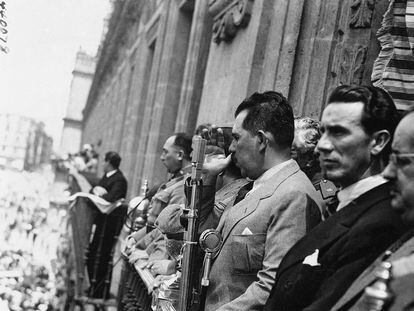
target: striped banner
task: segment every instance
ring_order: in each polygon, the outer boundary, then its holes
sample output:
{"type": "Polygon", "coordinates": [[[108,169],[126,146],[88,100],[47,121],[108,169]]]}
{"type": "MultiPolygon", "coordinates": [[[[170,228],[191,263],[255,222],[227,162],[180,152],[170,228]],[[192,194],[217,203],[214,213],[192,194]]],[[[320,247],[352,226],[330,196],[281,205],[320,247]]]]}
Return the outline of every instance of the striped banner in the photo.
{"type": "Polygon", "coordinates": [[[381,45],[381,51],[373,66],[373,72],[371,78],[374,85],[382,88],[388,91],[393,98],[399,110],[406,110],[414,108],[414,59],[413,55],[414,47],[414,0],[391,0],[388,9],[384,15],[381,27],[377,33],[378,39],[381,45]]]}

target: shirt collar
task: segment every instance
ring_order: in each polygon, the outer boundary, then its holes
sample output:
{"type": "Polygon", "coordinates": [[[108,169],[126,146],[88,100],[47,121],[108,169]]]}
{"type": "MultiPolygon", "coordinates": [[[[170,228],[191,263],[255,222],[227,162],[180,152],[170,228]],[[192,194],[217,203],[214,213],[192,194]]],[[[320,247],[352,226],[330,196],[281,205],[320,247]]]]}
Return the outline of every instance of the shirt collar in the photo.
{"type": "Polygon", "coordinates": [[[363,194],[378,186],[387,182],[388,181],[381,176],[383,175],[375,175],[363,179],[353,184],[342,189],[338,193],[338,199],[339,203],[337,208],[337,212],[338,211],[363,194]]]}
{"type": "Polygon", "coordinates": [[[192,165],[190,164],[182,168],[180,172],[181,172],[182,175],[189,174],[190,174],[192,169],[192,165]]]}
{"type": "Polygon", "coordinates": [[[173,175],[170,175],[169,181],[173,181],[174,180],[183,178],[183,176],[184,176],[191,173],[192,165],[190,164],[186,166],[181,168],[182,169],[173,175]]]}
{"type": "Polygon", "coordinates": [[[259,188],[268,181],[275,175],[284,167],[286,166],[294,160],[291,159],[276,165],[272,167],[266,171],[260,176],[255,180],[254,180],[252,189],[246,194],[246,196],[251,194],[259,188]]]}
{"type": "Polygon", "coordinates": [[[110,171],[106,173],[106,177],[108,178],[112,176],[112,175],[116,173],[117,169],[110,171]]]}

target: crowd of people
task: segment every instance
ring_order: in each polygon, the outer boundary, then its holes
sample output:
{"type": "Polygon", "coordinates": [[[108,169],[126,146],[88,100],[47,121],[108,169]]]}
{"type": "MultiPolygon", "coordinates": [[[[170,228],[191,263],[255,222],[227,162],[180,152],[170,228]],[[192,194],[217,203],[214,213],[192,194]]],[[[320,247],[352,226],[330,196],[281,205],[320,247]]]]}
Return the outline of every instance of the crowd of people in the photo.
{"type": "Polygon", "coordinates": [[[0,297],[2,302],[3,310],[38,310],[43,311],[50,310],[54,310],[53,305],[55,301],[54,285],[50,279],[48,271],[44,266],[31,263],[32,256],[29,252],[8,250],[0,253],[0,267],[1,271],[7,271],[7,277],[0,278],[0,297]]]}
{"type": "Polygon", "coordinates": [[[97,174],[99,154],[95,150],[94,146],[91,144],[84,144],[79,152],[72,154],[68,154],[68,158],[66,160],[69,165],[75,167],[77,171],[85,173],[93,174],[97,174]]]}
{"type": "MultiPolygon", "coordinates": [[[[390,310],[413,310],[414,270],[412,227],[414,223],[414,140],[414,113],[409,113],[400,121],[405,113],[397,110],[390,95],[382,89],[370,86],[342,86],[338,87],[330,94],[320,122],[307,117],[294,118],[292,107],[281,93],[272,91],[252,94],[236,108],[234,125],[231,131],[206,124],[198,127],[196,134],[174,133],[165,141],[160,158],[169,173],[164,183],[154,186],[138,205],[138,210],[145,211],[146,225],[126,238],[124,255],[130,263],[149,269],[155,278],[151,291],[180,278],[182,269],[194,269],[197,276],[207,269],[204,310],[316,310],[368,310],[370,304],[382,302],[390,310]],[[202,197],[198,213],[198,235],[203,236],[205,230],[212,230],[222,242],[212,255],[211,265],[200,249],[197,254],[197,267],[183,267],[181,258],[185,250],[186,206],[191,199],[187,178],[191,171],[192,144],[197,136],[205,138],[208,144],[203,169],[202,197]],[[386,262],[395,281],[383,280],[385,298],[368,296],[363,290],[377,281],[374,272],[386,262]],[[390,290],[385,286],[390,282],[390,290]]],[[[108,198],[113,201],[125,196],[127,185],[125,178],[114,179],[111,184],[103,182],[116,174],[123,177],[119,169],[121,158],[111,151],[105,158],[105,174],[100,185],[103,189],[91,189],[96,195],[108,198]]]]}
{"type": "Polygon", "coordinates": [[[58,270],[59,266],[66,266],[66,258],[58,257],[58,250],[63,247],[61,241],[66,235],[66,210],[53,208],[49,205],[50,189],[54,175],[50,172],[36,173],[1,170],[0,175],[1,188],[0,193],[0,231],[3,238],[0,248],[0,309],[7,311],[33,310],[34,311],[59,310],[64,303],[62,296],[65,291],[61,274],[67,269],[58,270]]]}

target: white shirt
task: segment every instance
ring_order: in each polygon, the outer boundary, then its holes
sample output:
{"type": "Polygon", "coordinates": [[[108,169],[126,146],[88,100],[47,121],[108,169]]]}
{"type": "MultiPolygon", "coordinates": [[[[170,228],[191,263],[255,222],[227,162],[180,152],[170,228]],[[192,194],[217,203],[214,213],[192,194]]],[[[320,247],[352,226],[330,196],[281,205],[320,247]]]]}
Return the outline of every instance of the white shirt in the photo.
{"type": "Polygon", "coordinates": [[[338,211],[363,194],[376,187],[387,182],[388,181],[381,176],[383,175],[375,175],[363,179],[345,188],[341,189],[338,193],[338,199],[339,203],[337,208],[337,212],[338,211]]]}
{"type": "Polygon", "coordinates": [[[251,190],[246,194],[246,197],[250,195],[259,188],[263,185],[275,175],[284,167],[286,166],[294,160],[291,159],[274,166],[266,171],[253,182],[253,186],[251,190]]]}
{"type": "Polygon", "coordinates": [[[117,169],[110,171],[106,173],[106,177],[108,178],[114,174],[116,173],[117,169]]]}

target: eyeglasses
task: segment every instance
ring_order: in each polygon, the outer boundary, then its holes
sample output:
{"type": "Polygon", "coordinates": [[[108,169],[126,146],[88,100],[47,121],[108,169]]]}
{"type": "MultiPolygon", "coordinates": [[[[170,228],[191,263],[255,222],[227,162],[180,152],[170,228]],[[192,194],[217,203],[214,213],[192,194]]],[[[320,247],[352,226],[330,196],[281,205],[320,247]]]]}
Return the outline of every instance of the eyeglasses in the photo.
{"type": "Polygon", "coordinates": [[[389,162],[393,164],[397,167],[402,167],[406,165],[411,164],[411,159],[414,159],[414,153],[401,153],[397,154],[395,153],[391,153],[389,157],[389,162]]]}

